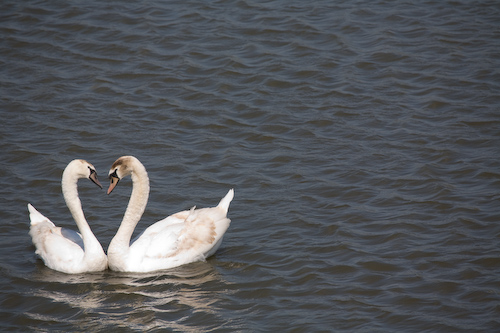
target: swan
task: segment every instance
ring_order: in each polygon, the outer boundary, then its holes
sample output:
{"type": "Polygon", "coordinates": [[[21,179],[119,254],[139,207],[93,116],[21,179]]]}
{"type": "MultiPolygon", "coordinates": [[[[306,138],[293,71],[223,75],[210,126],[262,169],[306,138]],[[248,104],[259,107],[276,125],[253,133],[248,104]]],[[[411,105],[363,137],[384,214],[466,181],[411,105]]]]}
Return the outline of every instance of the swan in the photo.
{"type": "Polygon", "coordinates": [[[77,181],[81,178],[88,178],[102,189],[102,187],[97,178],[97,174],[93,165],[83,159],[75,159],[68,164],[63,173],[61,185],[64,199],[78,227],[80,233],[67,229],[57,227],[46,217],[40,213],[28,202],[28,208],[30,215],[30,229],[29,233],[36,248],[36,254],[40,256],[46,266],[54,270],[70,274],[99,271],[105,270],[107,266],[107,258],[101,245],[91,230],[86,220],[78,194],[77,181]]]}
{"type": "Polygon", "coordinates": [[[138,159],[132,156],[122,156],[114,162],[109,172],[110,185],[106,194],[111,193],[120,180],[131,174],[133,189],[123,219],[116,234],[108,246],[108,262],[110,270],[128,272],[149,272],[176,267],[185,264],[202,260],[215,253],[221,244],[223,236],[230,224],[230,219],[226,217],[229,205],[234,196],[234,190],[230,189],[226,195],[216,207],[181,211],[155,223],[149,227],[130,244],[131,237],[136,226],[141,218],[147,204],[149,193],[149,179],[146,169],[138,159]]]}

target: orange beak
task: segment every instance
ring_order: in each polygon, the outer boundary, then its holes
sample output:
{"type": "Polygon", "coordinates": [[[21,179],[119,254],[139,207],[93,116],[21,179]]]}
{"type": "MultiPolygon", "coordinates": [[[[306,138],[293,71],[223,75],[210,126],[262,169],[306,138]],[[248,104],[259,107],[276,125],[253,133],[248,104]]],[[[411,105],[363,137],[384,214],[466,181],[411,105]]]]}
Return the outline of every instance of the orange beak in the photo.
{"type": "Polygon", "coordinates": [[[110,176],[109,178],[110,180],[110,184],[108,188],[107,193],[109,195],[111,193],[118,183],[120,179],[119,178],[114,176],[110,176]]]}

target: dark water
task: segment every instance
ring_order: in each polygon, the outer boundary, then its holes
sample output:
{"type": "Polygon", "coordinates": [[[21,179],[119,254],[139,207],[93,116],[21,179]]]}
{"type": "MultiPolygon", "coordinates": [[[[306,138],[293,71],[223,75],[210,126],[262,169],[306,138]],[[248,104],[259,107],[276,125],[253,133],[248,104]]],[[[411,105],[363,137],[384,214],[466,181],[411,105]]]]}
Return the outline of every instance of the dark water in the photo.
{"type": "MultiPolygon", "coordinates": [[[[0,330],[42,331],[167,330],[176,331],[363,331],[367,332],[476,331],[500,331],[500,4],[496,1],[221,1],[63,1],[2,1],[0,8],[0,70],[1,76],[0,175],[0,330]],[[103,183],[114,159],[125,154],[135,155],[145,164],[151,178],[151,198],[137,232],[167,215],[193,206],[213,206],[233,186],[236,194],[229,213],[232,223],[218,252],[208,260],[157,273],[137,275],[108,272],[70,276],[47,269],[35,256],[29,235],[28,201],[58,225],[75,228],[59,189],[62,170],[74,158],[85,158],[95,165],[103,183]]],[[[80,194],[89,223],[105,249],[118,228],[132,186],[129,179],[109,196],[89,182],[80,181],[80,194]]]]}

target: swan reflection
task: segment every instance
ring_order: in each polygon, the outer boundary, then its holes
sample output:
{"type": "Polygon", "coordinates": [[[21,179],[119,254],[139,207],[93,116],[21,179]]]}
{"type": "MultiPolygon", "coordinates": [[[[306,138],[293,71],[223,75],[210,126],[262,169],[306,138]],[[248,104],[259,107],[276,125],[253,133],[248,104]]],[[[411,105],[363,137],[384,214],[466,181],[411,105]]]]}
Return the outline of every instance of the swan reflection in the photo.
{"type": "Polygon", "coordinates": [[[221,310],[214,304],[224,299],[228,292],[228,284],[210,262],[197,262],[168,270],[152,273],[123,273],[110,271],[73,275],[63,274],[49,269],[41,265],[32,278],[42,286],[32,296],[52,300],[49,304],[53,304],[53,309],[47,308],[47,302],[43,302],[43,310],[36,306],[26,313],[30,319],[57,322],[61,320],[61,309],[73,314],[69,320],[80,329],[85,330],[102,328],[110,325],[135,329],[160,328],[168,328],[185,331],[194,328],[189,323],[190,317],[199,315],[212,317],[211,324],[221,318],[217,313],[221,310]],[[98,322],[88,320],[95,317],[99,318],[98,322]]]}

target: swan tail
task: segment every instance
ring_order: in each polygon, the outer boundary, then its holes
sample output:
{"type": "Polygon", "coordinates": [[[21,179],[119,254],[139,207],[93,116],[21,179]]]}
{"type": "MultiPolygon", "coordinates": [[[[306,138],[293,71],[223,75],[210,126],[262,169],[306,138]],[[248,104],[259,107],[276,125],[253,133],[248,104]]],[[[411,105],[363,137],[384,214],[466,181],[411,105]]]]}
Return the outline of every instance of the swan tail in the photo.
{"type": "Polygon", "coordinates": [[[29,214],[31,226],[34,226],[42,222],[48,222],[54,226],[55,226],[50,220],[40,213],[30,204],[28,204],[28,208],[30,215],[29,214]]]}
{"type": "Polygon", "coordinates": [[[219,207],[221,208],[227,213],[230,204],[233,199],[234,195],[234,189],[230,189],[224,198],[223,197],[217,207],[219,207]]]}

